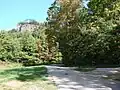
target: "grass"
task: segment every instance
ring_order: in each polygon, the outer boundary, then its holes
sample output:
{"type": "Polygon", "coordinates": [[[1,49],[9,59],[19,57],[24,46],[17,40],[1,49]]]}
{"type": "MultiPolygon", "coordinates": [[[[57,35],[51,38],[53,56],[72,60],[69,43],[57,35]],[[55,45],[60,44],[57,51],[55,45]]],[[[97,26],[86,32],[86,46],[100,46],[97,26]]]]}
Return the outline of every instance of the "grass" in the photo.
{"type": "Polygon", "coordinates": [[[120,65],[97,65],[96,68],[115,68],[120,67],[120,65]]]}
{"type": "Polygon", "coordinates": [[[95,67],[79,67],[75,69],[75,70],[83,72],[87,72],[92,71],[96,69],[95,67]]]}
{"type": "Polygon", "coordinates": [[[0,62],[0,69],[8,69],[6,68],[10,69],[8,68],[18,67],[22,67],[22,64],[18,63],[5,62],[1,61],[0,62]]]}
{"type": "Polygon", "coordinates": [[[9,69],[8,70],[9,65],[8,67],[4,68],[6,67],[0,69],[0,90],[32,90],[30,89],[35,90],[56,90],[56,89],[55,85],[51,83],[51,82],[47,80],[47,69],[43,66],[36,66],[24,67],[20,67],[16,66],[12,67],[9,69]]]}
{"type": "Polygon", "coordinates": [[[102,78],[112,80],[120,81],[120,73],[115,73],[117,74],[112,74],[108,75],[105,77],[102,78]]]}

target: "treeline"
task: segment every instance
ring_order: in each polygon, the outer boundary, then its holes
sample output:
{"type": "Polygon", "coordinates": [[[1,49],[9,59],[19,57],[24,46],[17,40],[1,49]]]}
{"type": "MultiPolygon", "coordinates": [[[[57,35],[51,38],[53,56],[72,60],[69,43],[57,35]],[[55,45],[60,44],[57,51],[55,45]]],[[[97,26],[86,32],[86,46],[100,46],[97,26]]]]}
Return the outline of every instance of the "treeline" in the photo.
{"type": "Polygon", "coordinates": [[[48,26],[47,33],[49,38],[53,39],[57,42],[59,43],[59,48],[63,55],[63,63],[66,65],[75,65],[79,66],[84,65],[96,66],[101,65],[120,65],[120,0],[90,0],[88,3],[87,7],[84,6],[83,1],[79,0],[56,0],[51,6],[48,11],[48,19],[47,17],[48,22],[48,26]]]}
{"type": "Polygon", "coordinates": [[[11,60],[9,61],[21,62],[26,65],[33,65],[46,62],[51,63],[49,62],[55,61],[55,62],[60,60],[62,55],[62,63],[66,65],[84,66],[85,65],[93,66],[106,65],[120,65],[120,0],[90,0],[88,3],[87,7],[85,7],[82,0],[55,0],[55,1],[48,10],[48,14],[47,21],[43,29],[34,30],[33,32],[20,32],[8,31],[10,32],[1,31],[0,36],[0,60],[7,61],[11,60]]]}
{"type": "Polygon", "coordinates": [[[32,31],[27,31],[27,30],[23,32],[20,32],[15,30],[5,31],[1,31],[0,34],[0,60],[8,62],[16,62],[21,63],[26,66],[32,65],[36,65],[44,63],[48,63],[55,62],[55,63],[61,59],[58,55],[59,55],[58,50],[57,48],[53,47],[51,48],[55,48],[54,50],[50,49],[49,50],[48,44],[45,33],[45,29],[46,29],[45,25],[41,26],[40,27],[40,28],[36,30],[32,31]]]}

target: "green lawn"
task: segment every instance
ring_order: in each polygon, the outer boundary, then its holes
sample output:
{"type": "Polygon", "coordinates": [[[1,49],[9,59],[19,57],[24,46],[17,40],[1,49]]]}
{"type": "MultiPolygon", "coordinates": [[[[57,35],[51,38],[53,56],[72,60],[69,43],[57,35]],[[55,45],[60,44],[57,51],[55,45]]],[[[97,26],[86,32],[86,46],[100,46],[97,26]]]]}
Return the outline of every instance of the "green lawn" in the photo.
{"type": "Polygon", "coordinates": [[[0,90],[56,90],[56,88],[54,84],[48,80],[47,79],[47,69],[43,66],[32,66],[30,67],[19,67],[21,68],[16,67],[12,68],[12,66],[10,69],[6,68],[8,69],[2,68],[0,70],[0,90]]]}

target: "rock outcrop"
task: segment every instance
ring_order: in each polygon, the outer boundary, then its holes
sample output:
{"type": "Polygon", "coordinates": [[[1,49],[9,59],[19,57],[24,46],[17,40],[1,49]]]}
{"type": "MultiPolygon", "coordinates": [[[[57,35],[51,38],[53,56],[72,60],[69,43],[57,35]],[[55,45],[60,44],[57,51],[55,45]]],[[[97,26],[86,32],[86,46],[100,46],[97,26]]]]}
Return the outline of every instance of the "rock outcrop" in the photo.
{"type": "Polygon", "coordinates": [[[22,22],[18,23],[17,28],[17,30],[22,32],[25,31],[34,31],[34,30],[39,28],[39,23],[37,21],[30,19],[28,19],[22,22]]]}

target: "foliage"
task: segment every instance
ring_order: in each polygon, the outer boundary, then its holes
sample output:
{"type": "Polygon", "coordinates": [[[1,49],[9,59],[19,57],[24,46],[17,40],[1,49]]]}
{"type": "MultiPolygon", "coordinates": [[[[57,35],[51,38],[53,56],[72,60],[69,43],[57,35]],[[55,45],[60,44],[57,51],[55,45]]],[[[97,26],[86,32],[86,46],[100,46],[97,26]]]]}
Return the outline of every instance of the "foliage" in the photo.
{"type": "MultiPolygon", "coordinates": [[[[85,65],[89,66],[108,65],[119,65],[120,63],[120,1],[118,0],[90,0],[87,8],[83,5],[84,0],[55,0],[55,1],[48,10],[48,12],[47,23],[41,24],[40,25],[39,29],[35,30],[32,32],[17,32],[14,30],[7,32],[2,31],[0,34],[0,59],[4,61],[8,61],[8,60],[12,61],[21,62],[25,64],[23,65],[33,65],[38,64],[42,62],[44,63],[47,62],[51,63],[53,61],[57,62],[55,61],[62,59],[62,62],[66,65],[74,65],[81,66],[85,65]]],[[[32,20],[30,20],[31,22],[36,23],[36,21],[32,20]]]]}
{"type": "Polygon", "coordinates": [[[25,21],[21,22],[18,23],[18,25],[30,24],[39,25],[39,24],[36,20],[30,19],[26,19],[25,21]]]}
{"type": "Polygon", "coordinates": [[[13,62],[23,63],[23,65],[28,66],[33,65],[37,65],[43,63],[44,63],[44,61],[48,62],[52,61],[56,61],[56,55],[58,52],[57,53],[57,48],[54,49],[56,50],[52,50],[52,52],[49,50],[47,40],[46,41],[45,29],[46,29],[44,24],[41,24],[40,28],[33,31],[29,31],[21,32],[13,30],[11,31],[1,31],[0,34],[0,60],[4,61],[8,61],[13,62]],[[41,45],[39,48],[39,44],[41,43],[41,45]]]}
{"type": "Polygon", "coordinates": [[[0,46],[0,59],[4,61],[8,59],[11,60],[15,57],[17,56],[20,51],[20,44],[16,37],[17,37],[14,32],[12,35],[11,33],[9,34],[6,32],[1,32],[0,35],[0,43],[1,41],[0,46]]]}
{"type": "Polygon", "coordinates": [[[54,43],[53,39],[49,38],[46,36],[44,31],[41,31],[40,40],[37,41],[37,45],[39,56],[39,57],[43,62],[44,64],[46,61],[50,63],[53,61],[57,61],[55,62],[59,61],[58,57],[62,57],[57,55],[61,52],[58,51],[58,47],[57,47],[56,43],[54,43]]]}
{"type": "Polygon", "coordinates": [[[62,4],[60,0],[58,1],[56,0],[51,6],[48,11],[48,16],[47,21],[48,19],[48,25],[49,29],[45,32],[48,32],[46,33],[49,38],[53,38],[54,36],[54,40],[59,43],[59,48],[63,55],[63,63],[67,65],[94,65],[98,65],[111,64],[116,65],[120,64],[120,48],[120,43],[119,39],[120,39],[119,33],[120,25],[120,1],[118,0],[91,0],[88,4],[88,8],[85,8],[82,3],[82,2],[75,0],[62,0],[62,4]]]}

